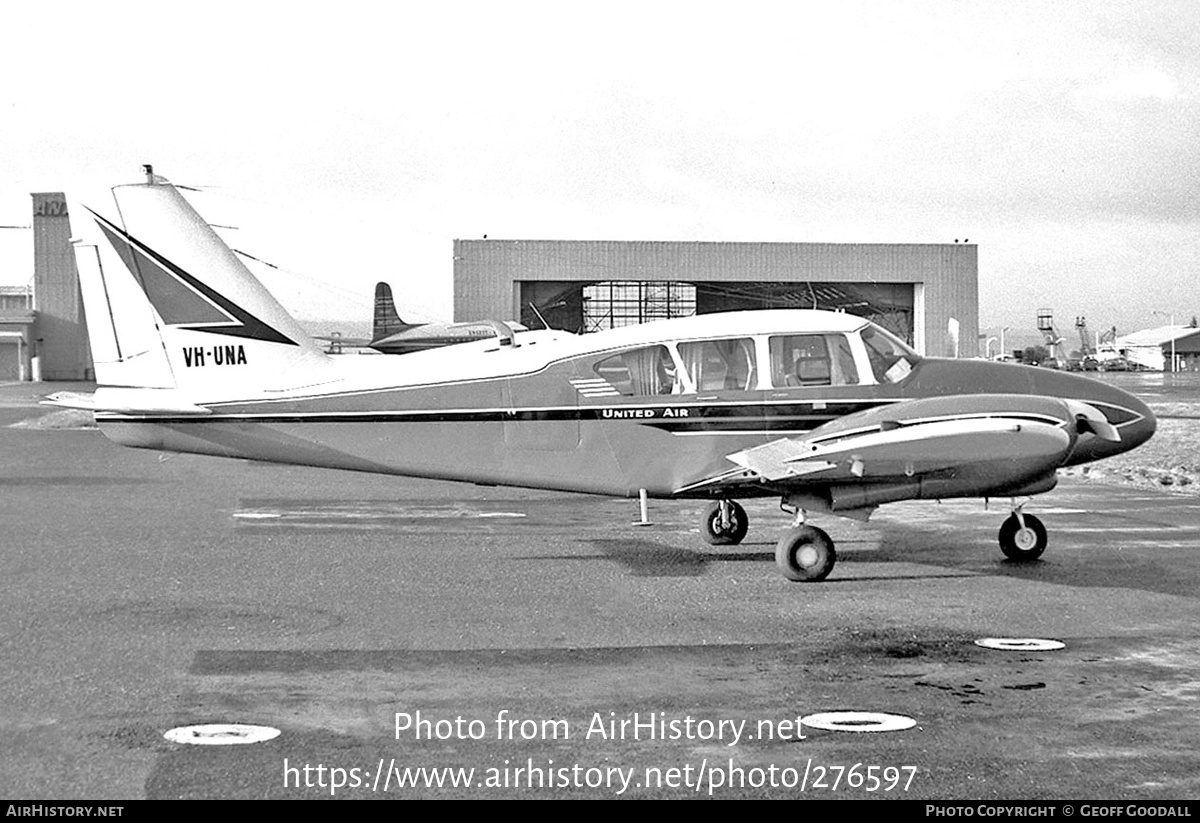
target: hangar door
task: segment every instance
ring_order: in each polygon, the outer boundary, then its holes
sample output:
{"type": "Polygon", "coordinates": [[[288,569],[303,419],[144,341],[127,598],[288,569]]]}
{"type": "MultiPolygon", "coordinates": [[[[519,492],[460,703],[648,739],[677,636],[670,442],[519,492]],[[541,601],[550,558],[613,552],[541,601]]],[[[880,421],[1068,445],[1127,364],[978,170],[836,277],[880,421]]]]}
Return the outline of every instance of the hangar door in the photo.
{"type": "Polygon", "coordinates": [[[521,322],[529,328],[543,328],[543,319],[549,327],[582,333],[668,318],[727,311],[791,308],[817,309],[848,312],[872,320],[913,345],[914,341],[914,286],[910,283],[748,282],[603,281],[590,283],[575,281],[518,281],[517,287],[521,310],[521,322]]]}

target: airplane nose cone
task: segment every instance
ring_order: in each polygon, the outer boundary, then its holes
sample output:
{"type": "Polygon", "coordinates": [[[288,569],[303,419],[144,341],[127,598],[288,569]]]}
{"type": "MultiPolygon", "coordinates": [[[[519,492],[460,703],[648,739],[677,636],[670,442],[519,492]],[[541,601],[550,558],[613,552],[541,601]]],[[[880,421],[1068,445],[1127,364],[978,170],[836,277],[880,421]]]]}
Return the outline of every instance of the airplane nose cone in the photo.
{"type": "Polygon", "coordinates": [[[1039,393],[1082,401],[1099,411],[1109,423],[1116,428],[1120,440],[1113,441],[1097,437],[1081,438],[1071,462],[1080,463],[1093,461],[1131,450],[1149,440],[1157,429],[1157,420],[1150,408],[1139,398],[1127,391],[1102,381],[1070,374],[1048,372],[1037,377],[1036,386],[1039,393]]]}
{"type": "Polygon", "coordinates": [[[1123,441],[1127,443],[1127,448],[1131,449],[1149,440],[1155,432],[1157,427],[1157,420],[1151,409],[1143,402],[1134,395],[1122,391],[1121,394],[1128,407],[1140,415],[1140,419],[1130,423],[1119,429],[1122,435],[1123,441]]]}

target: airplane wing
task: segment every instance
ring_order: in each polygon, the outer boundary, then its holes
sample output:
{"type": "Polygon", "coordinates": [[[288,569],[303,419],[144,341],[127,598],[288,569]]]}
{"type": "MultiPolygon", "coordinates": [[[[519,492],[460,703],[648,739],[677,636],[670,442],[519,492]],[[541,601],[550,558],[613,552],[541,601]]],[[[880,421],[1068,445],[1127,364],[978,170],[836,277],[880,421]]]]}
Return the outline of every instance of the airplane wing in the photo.
{"type": "Polygon", "coordinates": [[[798,478],[818,480],[907,476],[930,473],[991,457],[1014,461],[1042,457],[1048,460],[1065,456],[1072,441],[1062,427],[1047,422],[1019,421],[991,418],[977,418],[913,423],[872,432],[849,435],[829,442],[822,442],[819,436],[812,439],[783,439],[730,455],[729,459],[766,481],[777,482],[798,478]]]}
{"type": "Polygon", "coordinates": [[[899,499],[1001,494],[1035,481],[1045,482],[1067,458],[1081,436],[1119,439],[1119,435],[1096,408],[1080,402],[1024,395],[961,395],[901,401],[836,419],[803,436],[784,438],[727,455],[734,467],[679,488],[677,494],[711,494],[725,492],[734,496],[752,486],[781,493],[812,492],[832,502],[830,510],[838,508],[837,500],[858,501],[851,509],[899,499]]]}

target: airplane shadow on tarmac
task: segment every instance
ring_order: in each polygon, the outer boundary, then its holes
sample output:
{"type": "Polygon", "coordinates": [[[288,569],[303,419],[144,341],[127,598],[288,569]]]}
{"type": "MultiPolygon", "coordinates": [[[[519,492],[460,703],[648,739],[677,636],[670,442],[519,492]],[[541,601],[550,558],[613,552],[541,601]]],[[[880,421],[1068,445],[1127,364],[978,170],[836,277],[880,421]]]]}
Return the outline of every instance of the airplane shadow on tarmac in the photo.
{"type": "MultiPolygon", "coordinates": [[[[1103,537],[1086,543],[1073,536],[1055,541],[1053,533],[1048,551],[1040,560],[1019,562],[1004,558],[990,533],[973,530],[967,533],[880,524],[881,534],[876,546],[865,552],[854,549],[856,543],[877,542],[833,536],[841,550],[837,561],[843,571],[855,565],[899,563],[941,567],[927,574],[913,573],[910,565],[903,574],[873,573],[866,576],[840,576],[837,569],[823,584],[851,585],[862,580],[912,580],[986,575],[1009,577],[1027,581],[1086,588],[1101,587],[1133,589],[1165,594],[1196,597],[1200,591],[1200,565],[1160,561],[1152,555],[1156,544],[1144,538],[1103,537]]],[[[773,543],[758,540],[739,547],[689,548],[642,538],[583,539],[598,552],[578,555],[532,556],[518,558],[531,560],[612,561],[626,568],[635,577],[693,577],[703,575],[710,564],[752,562],[774,565],[773,543]]]]}
{"type": "Polygon", "coordinates": [[[1194,563],[1170,563],[1153,556],[1157,548],[1154,540],[1136,536],[1106,535],[1084,541],[1076,535],[1063,535],[1057,540],[1052,530],[1046,553],[1036,561],[1012,561],[1002,556],[991,533],[960,533],[915,529],[910,525],[898,526],[883,525],[879,549],[856,558],[852,553],[839,557],[839,562],[899,562],[929,564],[952,568],[965,573],[1011,577],[1021,580],[1084,588],[1100,587],[1132,589],[1195,598],[1200,590],[1200,566],[1194,563]]]}
{"type": "MultiPolygon", "coordinates": [[[[599,554],[524,557],[529,560],[567,560],[580,561],[609,560],[624,566],[635,577],[693,577],[705,574],[707,566],[713,564],[750,562],[774,565],[775,551],[748,551],[744,549],[705,549],[699,550],[667,545],[643,539],[594,539],[586,541],[599,550],[599,554]]],[[[893,580],[956,577],[974,577],[975,573],[945,573],[913,574],[900,575],[871,575],[871,580],[893,580]]],[[[839,556],[839,562],[858,562],[859,558],[850,553],[839,556]]],[[[823,582],[853,583],[863,578],[840,579],[833,577],[823,582]]],[[[873,552],[868,559],[874,560],[879,556],[873,552]]]]}
{"type": "Polygon", "coordinates": [[[592,539],[584,541],[597,549],[599,554],[544,556],[528,556],[519,559],[539,561],[552,560],[590,561],[599,560],[612,560],[625,567],[635,576],[660,577],[695,577],[704,573],[704,567],[710,560],[705,555],[694,550],[640,539],[592,539]]]}

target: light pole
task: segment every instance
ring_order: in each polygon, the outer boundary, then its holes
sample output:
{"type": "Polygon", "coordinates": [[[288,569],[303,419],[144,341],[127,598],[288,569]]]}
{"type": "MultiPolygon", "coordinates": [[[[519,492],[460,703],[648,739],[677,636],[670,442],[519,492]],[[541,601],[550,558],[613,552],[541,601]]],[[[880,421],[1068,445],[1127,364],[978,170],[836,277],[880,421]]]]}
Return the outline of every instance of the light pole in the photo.
{"type": "Polygon", "coordinates": [[[1171,328],[1171,366],[1170,370],[1173,374],[1176,370],[1176,365],[1174,317],[1173,313],[1169,313],[1155,310],[1152,314],[1168,318],[1171,328]]]}
{"type": "Polygon", "coordinates": [[[1012,328],[1010,327],[1002,327],[1000,331],[1000,354],[1001,358],[1006,357],[1007,351],[1005,344],[1005,333],[1012,328]]]}

